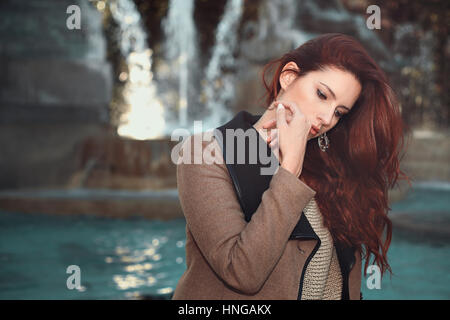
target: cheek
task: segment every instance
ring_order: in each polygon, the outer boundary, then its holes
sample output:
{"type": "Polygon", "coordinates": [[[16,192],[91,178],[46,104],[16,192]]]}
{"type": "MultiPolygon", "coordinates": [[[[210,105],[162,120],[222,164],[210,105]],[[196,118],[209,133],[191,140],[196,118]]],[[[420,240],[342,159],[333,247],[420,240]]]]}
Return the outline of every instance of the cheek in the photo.
{"type": "Polygon", "coordinates": [[[332,124],[331,128],[335,127],[338,123],[339,121],[339,119],[335,118],[334,118],[332,122],[332,124]]]}
{"type": "MultiPolygon", "coordinates": [[[[318,118],[317,117],[321,108],[320,104],[313,96],[311,99],[311,95],[307,95],[301,99],[300,106],[301,111],[309,118],[312,119],[318,118]]],[[[313,121],[314,124],[317,121],[313,121]]]]}
{"type": "Polygon", "coordinates": [[[297,104],[301,112],[306,115],[313,115],[318,106],[317,105],[317,101],[314,101],[314,97],[313,97],[309,94],[300,88],[294,91],[293,89],[293,91],[289,97],[289,99],[297,104]]]}
{"type": "Polygon", "coordinates": [[[331,130],[333,128],[338,124],[339,120],[338,118],[334,117],[333,117],[330,127],[327,131],[331,130]]]}

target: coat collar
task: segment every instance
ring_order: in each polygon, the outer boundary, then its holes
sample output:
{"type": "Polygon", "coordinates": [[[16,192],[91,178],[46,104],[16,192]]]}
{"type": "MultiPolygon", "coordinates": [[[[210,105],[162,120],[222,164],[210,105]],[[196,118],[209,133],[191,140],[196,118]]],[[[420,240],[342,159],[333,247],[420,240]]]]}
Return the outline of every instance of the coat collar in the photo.
{"type": "MultiPolygon", "coordinates": [[[[246,111],[240,111],[230,121],[215,129],[214,133],[223,153],[223,158],[232,180],[239,202],[248,223],[261,202],[264,191],[268,189],[273,175],[261,175],[261,168],[270,166],[261,163],[259,155],[259,149],[262,145],[267,155],[271,157],[271,163],[275,162],[278,166],[280,164],[268,145],[253,126],[260,119],[261,115],[253,115],[246,111]],[[227,140],[226,129],[233,129],[254,130],[258,138],[257,155],[256,164],[247,163],[241,164],[237,163],[237,144],[233,142],[234,148],[234,157],[233,161],[227,161],[226,151],[227,140]],[[215,130],[220,130],[220,134],[215,130]]],[[[350,272],[355,262],[354,247],[348,247],[335,243],[336,250],[343,277],[343,291],[342,295],[343,299],[348,299],[349,295],[348,280],[350,272]]],[[[320,240],[310,224],[305,214],[302,214],[297,224],[290,235],[289,239],[313,239],[320,240]]],[[[249,162],[249,146],[247,138],[245,141],[245,162],[249,162]]],[[[234,135],[232,137],[236,139],[234,135]]]]}

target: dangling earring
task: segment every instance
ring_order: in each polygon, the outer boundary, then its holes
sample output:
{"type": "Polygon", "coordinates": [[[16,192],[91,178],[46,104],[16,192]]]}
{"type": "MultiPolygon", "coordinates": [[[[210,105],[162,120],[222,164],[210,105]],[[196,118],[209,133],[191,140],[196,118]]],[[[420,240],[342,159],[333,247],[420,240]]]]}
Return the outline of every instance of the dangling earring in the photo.
{"type": "Polygon", "coordinates": [[[318,144],[321,150],[321,151],[326,152],[326,151],[329,147],[329,140],[326,134],[327,133],[323,133],[323,134],[319,136],[318,140],[318,144]]]}

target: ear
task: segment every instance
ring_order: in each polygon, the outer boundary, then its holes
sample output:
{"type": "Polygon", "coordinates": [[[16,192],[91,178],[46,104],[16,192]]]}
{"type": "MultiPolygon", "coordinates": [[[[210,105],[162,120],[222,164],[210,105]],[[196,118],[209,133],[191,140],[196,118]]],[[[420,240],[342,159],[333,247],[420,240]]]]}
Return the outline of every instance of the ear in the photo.
{"type": "Polygon", "coordinates": [[[288,69],[293,69],[299,71],[299,68],[295,62],[291,61],[284,66],[280,75],[279,81],[282,89],[286,90],[289,85],[298,77],[297,73],[291,71],[288,69]],[[288,71],[283,71],[286,70],[288,71]]]}

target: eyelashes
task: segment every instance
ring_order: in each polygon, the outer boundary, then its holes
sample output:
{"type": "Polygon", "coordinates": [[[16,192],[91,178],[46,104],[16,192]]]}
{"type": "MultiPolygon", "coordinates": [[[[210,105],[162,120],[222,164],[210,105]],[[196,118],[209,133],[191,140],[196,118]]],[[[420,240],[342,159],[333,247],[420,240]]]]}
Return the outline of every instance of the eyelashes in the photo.
{"type": "Polygon", "coordinates": [[[336,109],[335,114],[338,118],[340,118],[344,116],[344,114],[340,112],[337,110],[336,109]]]}
{"type": "Polygon", "coordinates": [[[327,96],[319,89],[317,89],[317,94],[320,99],[325,100],[327,99],[327,96]]]}
{"type": "MultiPolygon", "coordinates": [[[[327,96],[319,89],[318,88],[316,92],[318,97],[322,100],[327,100],[327,96]]],[[[335,113],[336,117],[341,118],[346,114],[339,112],[341,111],[335,110],[335,113]]]]}

